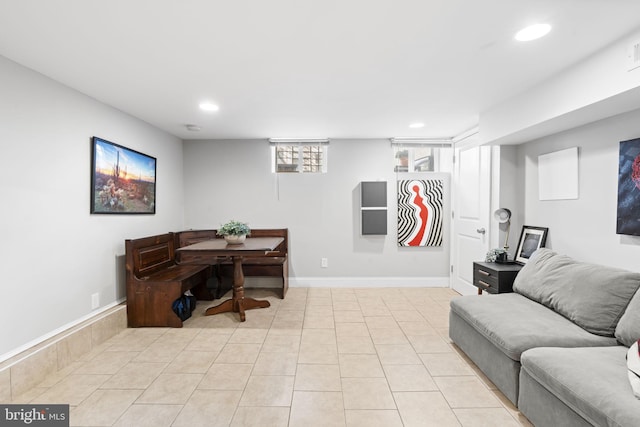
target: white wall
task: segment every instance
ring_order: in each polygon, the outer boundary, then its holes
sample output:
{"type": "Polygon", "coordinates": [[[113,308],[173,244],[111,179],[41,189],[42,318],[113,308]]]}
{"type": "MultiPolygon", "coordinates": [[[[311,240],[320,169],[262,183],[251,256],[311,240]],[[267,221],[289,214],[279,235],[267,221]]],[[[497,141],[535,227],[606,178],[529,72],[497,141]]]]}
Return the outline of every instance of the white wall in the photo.
{"type": "Polygon", "coordinates": [[[616,214],[619,142],[640,137],[640,109],[527,143],[519,147],[519,166],[524,185],[524,220],[527,225],[549,227],[548,247],[579,260],[619,267],[640,272],[640,237],[616,235],[616,214]],[[538,184],[537,161],[539,155],[575,146],[579,147],[579,200],[538,201],[538,184]]]}
{"type": "Polygon", "coordinates": [[[2,240],[0,247],[0,275],[3,303],[0,312],[0,360],[65,326],[74,323],[91,313],[91,295],[99,292],[101,308],[111,304],[124,296],[123,256],[125,239],[160,233],[181,228],[183,223],[183,200],[182,145],[181,141],[143,122],[85,96],[0,56],[0,201],[0,233],[2,240]],[[153,215],[90,215],[90,139],[93,134],[157,158],[157,213],[153,215]]]}
{"type": "MultiPolygon", "coordinates": [[[[438,248],[398,248],[396,230],[396,177],[407,178],[393,172],[393,152],[387,139],[373,140],[332,140],[329,147],[328,174],[272,174],[270,166],[270,150],[267,140],[186,141],[184,146],[185,194],[185,228],[217,228],[227,220],[235,219],[247,222],[254,228],[290,228],[290,268],[292,285],[320,286],[448,285],[449,265],[449,217],[445,217],[445,244],[438,248]],[[361,236],[359,213],[359,182],[382,180],[388,181],[388,236],[361,236]],[[328,258],[328,268],[321,268],[322,257],[328,258]]],[[[445,179],[447,196],[445,212],[449,212],[450,174],[436,174],[445,179]]]]}
{"type": "Polygon", "coordinates": [[[640,37],[640,31],[622,38],[573,66],[531,88],[527,88],[521,93],[480,113],[480,126],[483,143],[518,143],[540,137],[572,128],[604,118],[631,111],[638,108],[638,97],[640,93],[640,68],[629,71],[629,46],[640,37]]]}
{"type": "Polygon", "coordinates": [[[491,233],[490,248],[503,248],[507,238],[509,258],[512,259],[516,250],[519,236],[524,221],[523,200],[522,183],[519,178],[518,167],[518,146],[493,146],[492,151],[491,223],[491,233]],[[505,208],[510,210],[512,214],[509,224],[499,224],[493,215],[498,208],[505,208]]]}

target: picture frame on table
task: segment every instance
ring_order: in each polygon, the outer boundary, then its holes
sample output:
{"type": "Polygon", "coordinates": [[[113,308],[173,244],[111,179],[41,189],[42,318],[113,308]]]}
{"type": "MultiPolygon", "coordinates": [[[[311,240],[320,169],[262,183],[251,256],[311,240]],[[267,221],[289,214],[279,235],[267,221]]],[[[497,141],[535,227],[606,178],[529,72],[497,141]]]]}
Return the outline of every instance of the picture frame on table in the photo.
{"type": "Polygon", "coordinates": [[[515,262],[522,265],[526,264],[533,253],[538,249],[545,246],[547,236],[548,232],[548,228],[544,227],[529,226],[525,225],[522,230],[514,258],[515,262]]]}
{"type": "Polygon", "coordinates": [[[156,158],[125,147],[98,137],[94,136],[91,139],[91,177],[90,214],[156,214],[156,158]]]}

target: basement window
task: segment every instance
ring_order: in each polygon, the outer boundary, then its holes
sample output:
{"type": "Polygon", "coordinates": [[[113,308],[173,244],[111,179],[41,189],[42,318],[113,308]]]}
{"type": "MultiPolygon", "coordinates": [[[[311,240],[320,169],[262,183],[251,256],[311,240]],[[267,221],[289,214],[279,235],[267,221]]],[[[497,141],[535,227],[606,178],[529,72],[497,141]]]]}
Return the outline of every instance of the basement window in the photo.
{"type": "Polygon", "coordinates": [[[272,172],[277,173],[323,173],[327,171],[328,140],[315,140],[311,141],[303,140],[288,140],[284,141],[271,139],[271,156],[272,172]]]}
{"type": "Polygon", "coordinates": [[[399,173],[406,172],[412,173],[433,172],[450,172],[452,168],[452,158],[453,150],[450,145],[429,143],[417,144],[404,144],[392,143],[394,158],[394,171],[399,173]]]}

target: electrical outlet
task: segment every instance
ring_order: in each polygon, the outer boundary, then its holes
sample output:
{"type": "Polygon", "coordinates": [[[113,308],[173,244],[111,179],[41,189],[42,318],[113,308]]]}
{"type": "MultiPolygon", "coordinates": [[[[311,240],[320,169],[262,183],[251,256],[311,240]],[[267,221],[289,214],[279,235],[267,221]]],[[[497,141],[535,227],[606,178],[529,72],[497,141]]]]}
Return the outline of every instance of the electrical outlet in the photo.
{"type": "Polygon", "coordinates": [[[328,259],[326,258],[322,258],[321,261],[321,267],[324,268],[328,268],[328,259]]]}
{"type": "Polygon", "coordinates": [[[91,307],[92,309],[96,309],[99,308],[100,305],[99,300],[99,293],[93,293],[91,297],[91,307]]]}

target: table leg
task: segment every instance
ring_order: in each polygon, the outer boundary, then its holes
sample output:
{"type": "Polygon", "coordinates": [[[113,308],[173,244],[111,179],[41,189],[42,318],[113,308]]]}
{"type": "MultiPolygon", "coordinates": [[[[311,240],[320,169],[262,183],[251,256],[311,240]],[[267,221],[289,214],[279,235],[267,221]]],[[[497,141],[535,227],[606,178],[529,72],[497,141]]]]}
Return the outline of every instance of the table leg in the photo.
{"type": "Polygon", "coordinates": [[[242,257],[238,256],[233,256],[232,258],[234,267],[233,288],[234,311],[239,313],[240,319],[243,323],[246,320],[244,304],[244,276],[242,266],[242,257]]]}
{"type": "Polygon", "coordinates": [[[269,301],[256,300],[252,298],[244,298],[244,276],[242,268],[242,256],[233,256],[234,273],[233,284],[233,295],[232,299],[227,300],[217,306],[208,308],[205,312],[205,315],[210,315],[225,312],[239,312],[240,320],[244,322],[246,319],[245,310],[248,310],[256,308],[265,308],[270,306],[269,301]]]}
{"type": "Polygon", "coordinates": [[[235,311],[233,306],[233,302],[235,302],[231,299],[229,299],[216,306],[210,307],[205,311],[205,315],[211,315],[226,312],[231,312],[235,311]]]}

